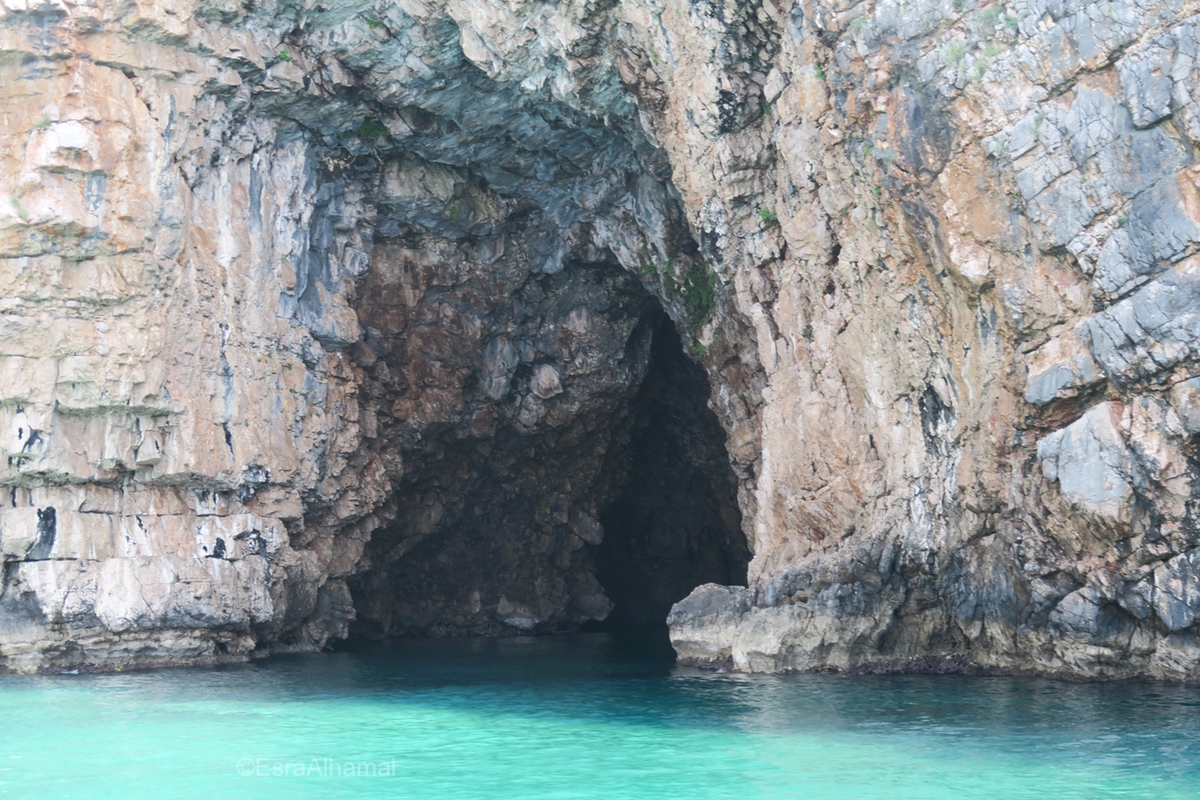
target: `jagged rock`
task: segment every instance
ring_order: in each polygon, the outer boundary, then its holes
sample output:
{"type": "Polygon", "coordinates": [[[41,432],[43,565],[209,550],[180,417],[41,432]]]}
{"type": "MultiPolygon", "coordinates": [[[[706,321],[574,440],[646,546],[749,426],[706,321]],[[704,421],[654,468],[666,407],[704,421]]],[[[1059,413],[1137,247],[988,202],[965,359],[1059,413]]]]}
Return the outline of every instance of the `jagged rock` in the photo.
{"type": "Polygon", "coordinates": [[[732,664],[734,632],[738,624],[752,608],[747,588],[706,584],[697,588],[686,598],[673,607],[667,621],[672,631],[672,643],[682,663],[704,665],[732,664]]]}
{"type": "Polygon", "coordinates": [[[1200,548],[1180,555],[1155,569],[1154,574],[1154,590],[1152,604],[1155,612],[1168,631],[1175,632],[1192,626],[1200,613],[1200,548]]]}
{"type": "Polygon", "coordinates": [[[1030,356],[1029,371],[1024,396],[1026,401],[1036,406],[1045,406],[1057,400],[1075,397],[1094,386],[1104,379],[1105,375],[1080,338],[1071,330],[1051,339],[1030,356]]]}

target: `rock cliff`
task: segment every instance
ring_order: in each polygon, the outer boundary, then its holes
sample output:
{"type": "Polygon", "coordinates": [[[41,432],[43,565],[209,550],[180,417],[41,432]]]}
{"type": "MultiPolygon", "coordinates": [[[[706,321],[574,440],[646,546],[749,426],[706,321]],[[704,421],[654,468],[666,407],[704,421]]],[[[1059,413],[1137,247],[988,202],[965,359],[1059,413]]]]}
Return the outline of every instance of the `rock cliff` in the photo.
{"type": "Polygon", "coordinates": [[[975,668],[1099,676],[1200,677],[1200,542],[1196,437],[1200,431],[1200,2],[713,0],[336,0],[296,2],[0,0],[0,423],[6,458],[0,469],[0,668],[20,670],[210,662],[323,645],[342,637],[570,630],[590,620],[644,621],[671,612],[672,639],[682,659],[749,670],[975,668]]]}

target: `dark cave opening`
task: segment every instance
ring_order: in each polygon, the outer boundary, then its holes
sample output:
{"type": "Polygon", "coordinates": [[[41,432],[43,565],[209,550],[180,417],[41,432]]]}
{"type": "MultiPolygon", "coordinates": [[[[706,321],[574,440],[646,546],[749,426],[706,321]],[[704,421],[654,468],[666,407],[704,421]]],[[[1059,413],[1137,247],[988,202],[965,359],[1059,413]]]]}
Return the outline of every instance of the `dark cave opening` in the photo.
{"type": "Polygon", "coordinates": [[[371,334],[356,360],[366,374],[362,407],[379,421],[371,444],[391,468],[392,496],[375,512],[387,521],[372,532],[356,572],[347,578],[356,617],[349,630],[350,639],[375,640],[417,636],[515,635],[663,626],[671,605],[703,583],[745,584],[749,556],[737,503],[737,485],[725,447],[725,433],[708,403],[710,388],[703,368],[690,359],[672,321],[640,278],[609,259],[573,263],[554,275],[531,275],[527,268],[481,270],[464,281],[454,278],[452,258],[425,264],[415,273],[413,248],[378,249],[358,315],[371,334]],[[488,329],[473,337],[470,320],[484,320],[488,329]]]}
{"type": "Polygon", "coordinates": [[[596,551],[596,575],[614,606],[607,619],[589,624],[594,630],[663,626],[672,605],[704,583],[745,586],[750,555],[741,526],[736,484],[725,448],[725,432],[707,404],[709,385],[703,369],[687,357],[675,326],[664,312],[655,315],[649,367],[634,402],[622,482],[599,511],[605,537],[596,551]]]}

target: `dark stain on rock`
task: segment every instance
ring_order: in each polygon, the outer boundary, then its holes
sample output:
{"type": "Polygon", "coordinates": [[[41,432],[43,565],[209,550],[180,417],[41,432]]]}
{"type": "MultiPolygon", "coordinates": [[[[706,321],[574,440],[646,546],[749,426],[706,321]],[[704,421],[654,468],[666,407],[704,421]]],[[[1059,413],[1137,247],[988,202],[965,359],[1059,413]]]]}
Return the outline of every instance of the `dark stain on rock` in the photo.
{"type": "Polygon", "coordinates": [[[53,548],[56,536],[56,508],[48,507],[44,509],[38,509],[37,539],[26,555],[25,560],[30,561],[44,560],[48,559],[53,548]]]}
{"type": "Polygon", "coordinates": [[[927,386],[918,401],[923,433],[927,451],[935,455],[946,456],[950,450],[949,433],[954,424],[955,416],[953,409],[944,403],[932,386],[927,386]]]}
{"type": "Polygon", "coordinates": [[[892,137],[901,156],[901,166],[914,175],[933,177],[940,173],[947,163],[955,141],[955,133],[941,110],[941,101],[930,92],[914,92],[910,87],[900,93],[900,104],[899,113],[894,115],[897,125],[892,137]]]}

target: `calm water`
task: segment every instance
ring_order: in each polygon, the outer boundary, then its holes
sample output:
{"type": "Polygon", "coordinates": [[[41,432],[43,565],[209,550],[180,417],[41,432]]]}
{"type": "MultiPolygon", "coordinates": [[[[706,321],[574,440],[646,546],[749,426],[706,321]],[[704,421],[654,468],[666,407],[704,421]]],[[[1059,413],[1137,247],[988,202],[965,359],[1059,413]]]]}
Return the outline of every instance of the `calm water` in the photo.
{"type": "Polygon", "coordinates": [[[750,676],[716,675],[672,666],[669,653],[637,641],[593,634],[536,639],[404,642],[387,650],[278,658],[248,666],[94,676],[0,678],[0,795],[25,798],[436,798],[442,800],[477,798],[603,798],[610,800],[721,798],[901,799],[972,798],[1200,798],[1200,689],[1155,685],[1083,685],[1024,679],[936,677],[750,676]]]}

